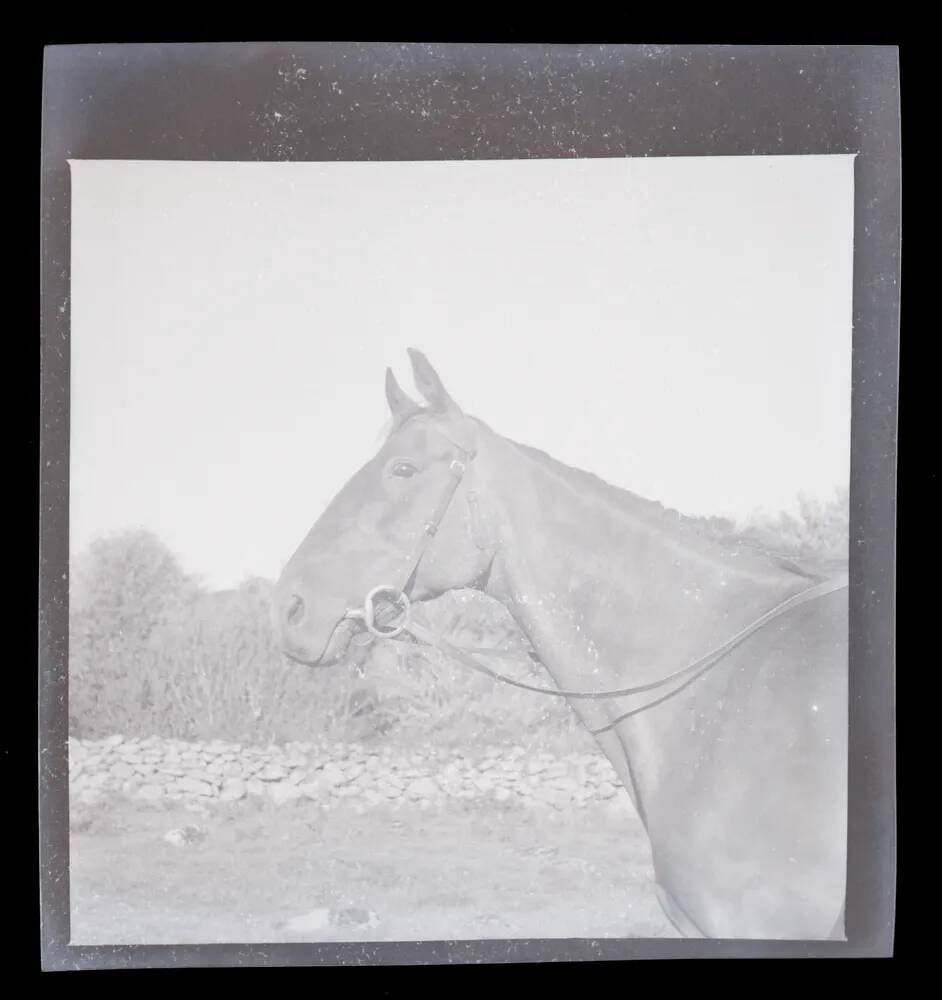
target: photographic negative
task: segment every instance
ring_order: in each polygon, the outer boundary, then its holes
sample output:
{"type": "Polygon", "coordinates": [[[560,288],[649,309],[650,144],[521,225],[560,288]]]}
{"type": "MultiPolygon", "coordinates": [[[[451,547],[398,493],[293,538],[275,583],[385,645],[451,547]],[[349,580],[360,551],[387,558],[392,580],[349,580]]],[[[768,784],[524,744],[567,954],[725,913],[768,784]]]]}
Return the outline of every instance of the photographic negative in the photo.
{"type": "MultiPolygon", "coordinates": [[[[69,158],[71,195],[68,735],[70,945],[75,947],[521,940],[847,942],[851,488],[855,153],[301,162],[69,158]]],[[[305,86],[304,62],[283,60],[285,86],[305,86]]]]}

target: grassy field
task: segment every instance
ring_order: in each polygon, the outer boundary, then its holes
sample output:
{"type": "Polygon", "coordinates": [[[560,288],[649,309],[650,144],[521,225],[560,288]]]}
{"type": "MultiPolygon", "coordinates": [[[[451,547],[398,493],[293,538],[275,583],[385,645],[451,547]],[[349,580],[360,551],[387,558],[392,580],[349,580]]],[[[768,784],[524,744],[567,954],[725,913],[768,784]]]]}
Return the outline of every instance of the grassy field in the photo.
{"type": "Polygon", "coordinates": [[[149,805],[118,798],[93,805],[73,807],[71,847],[72,944],[90,944],[422,940],[460,940],[498,938],[548,938],[677,937],[655,900],[649,847],[640,823],[623,797],[620,805],[562,812],[508,808],[471,801],[441,811],[384,807],[361,810],[348,805],[326,812],[309,800],[281,806],[249,801],[197,811],[179,804],[149,805]],[[176,845],[163,839],[169,831],[193,827],[193,842],[176,845]]]}

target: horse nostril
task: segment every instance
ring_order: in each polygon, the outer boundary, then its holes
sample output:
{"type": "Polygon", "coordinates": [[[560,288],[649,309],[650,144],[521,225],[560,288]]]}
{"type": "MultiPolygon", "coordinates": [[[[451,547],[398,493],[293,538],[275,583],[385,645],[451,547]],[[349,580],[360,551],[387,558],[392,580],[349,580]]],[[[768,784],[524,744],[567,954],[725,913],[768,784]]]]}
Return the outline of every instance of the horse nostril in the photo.
{"type": "Polygon", "coordinates": [[[303,599],[297,595],[292,595],[288,603],[286,611],[286,619],[289,625],[295,626],[303,619],[305,611],[305,607],[303,599]]]}

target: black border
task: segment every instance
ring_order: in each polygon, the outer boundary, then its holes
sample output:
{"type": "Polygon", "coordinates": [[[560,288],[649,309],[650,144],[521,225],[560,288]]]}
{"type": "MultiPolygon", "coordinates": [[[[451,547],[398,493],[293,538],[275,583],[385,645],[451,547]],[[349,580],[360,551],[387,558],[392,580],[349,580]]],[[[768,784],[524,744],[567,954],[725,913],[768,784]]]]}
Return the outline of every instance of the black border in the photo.
{"type": "Polygon", "coordinates": [[[42,154],[40,589],[40,858],[43,969],[445,964],[718,957],[880,957],[892,955],[896,888],[895,752],[895,538],[900,249],[899,52],[893,45],[715,45],[267,43],[84,44],[46,47],[44,60],[42,154]],[[68,617],[69,350],[70,183],[67,159],[310,160],[406,160],[787,154],[856,153],[851,499],[850,804],[846,942],[576,940],[244,945],[75,947],[68,945],[67,621],[68,617]],[[432,79],[447,80],[454,117],[417,118],[413,113],[432,79]],[[308,70],[301,83],[278,72],[292,63],[308,70]],[[272,127],[272,112],[281,109],[292,125],[272,127]],[[342,95],[328,86],[340,80],[342,95]]]}

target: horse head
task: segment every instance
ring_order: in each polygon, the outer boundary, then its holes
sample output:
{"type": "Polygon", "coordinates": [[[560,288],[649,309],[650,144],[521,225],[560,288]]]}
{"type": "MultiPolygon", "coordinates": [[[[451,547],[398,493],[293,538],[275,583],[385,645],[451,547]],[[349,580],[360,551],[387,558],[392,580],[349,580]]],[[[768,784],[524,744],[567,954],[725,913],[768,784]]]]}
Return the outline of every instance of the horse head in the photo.
{"type": "Polygon", "coordinates": [[[389,368],[386,373],[386,397],[394,421],[383,446],[335,496],[287,564],[277,584],[272,605],[276,632],[285,655],[310,666],[329,666],[342,660],[352,640],[368,626],[381,634],[380,615],[405,608],[410,600],[425,601],[451,589],[469,586],[487,570],[489,555],[475,544],[467,498],[473,482],[478,426],[451,398],[435,370],[420,351],[409,349],[416,385],[427,405],[421,406],[402,390],[389,368]],[[365,606],[366,614],[352,610],[365,606]]]}

